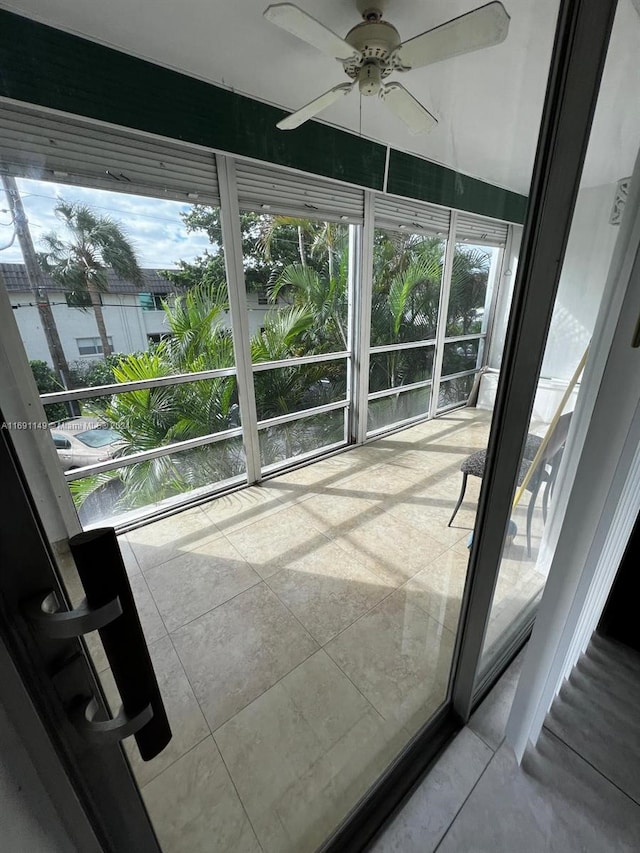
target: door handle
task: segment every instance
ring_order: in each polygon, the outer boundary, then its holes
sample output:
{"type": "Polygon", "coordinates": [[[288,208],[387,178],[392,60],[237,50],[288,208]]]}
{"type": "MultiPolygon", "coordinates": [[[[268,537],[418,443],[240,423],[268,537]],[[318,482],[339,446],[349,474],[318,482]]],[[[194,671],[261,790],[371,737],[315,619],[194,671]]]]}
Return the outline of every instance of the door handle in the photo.
{"type": "Polygon", "coordinates": [[[120,616],[123,613],[119,598],[115,598],[101,607],[96,609],[90,607],[85,599],[78,607],[71,610],[62,610],[58,597],[53,590],[43,596],[41,595],[26,604],[25,611],[30,620],[40,631],[45,636],[56,639],[67,639],[73,637],[78,637],[99,629],[120,616]]]}
{"type": "Polygon", "coordinates": [[[122,709],[112,727],[93,720],[90,706],[85,707],[86,728],[98,735],[101,728],[113,738],[120,722],[137,720],[137,724],[120,726],[119,730],[123,737],[133,733],[143,760],[150,760],[160,753],[172,739],[171,731],[124,564],[114,528],[101,528],[77,534],[68,541],[85,592],[87,607],[96,612],[118,599],[122,613],[98,629],[122,702],[122,709]]]}

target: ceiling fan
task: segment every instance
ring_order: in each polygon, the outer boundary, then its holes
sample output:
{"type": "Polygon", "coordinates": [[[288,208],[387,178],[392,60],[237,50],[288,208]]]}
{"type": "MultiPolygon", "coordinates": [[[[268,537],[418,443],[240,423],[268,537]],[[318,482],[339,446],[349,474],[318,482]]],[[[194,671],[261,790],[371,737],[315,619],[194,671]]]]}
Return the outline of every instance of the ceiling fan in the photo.
{"type": "Polygon", "coordinates": [[[413,134],[430,131],[437,123],[437,119],[399,82],[382,82],[394,71],[403,72],[501,43],[507,36],[510,18],[501,2],[492,2],[425,32],[403,43],[395,26],[382,19],[381,0],[359,0],[358,4],[363,20],[351,29],[343,39],[303,10],[291,3],[280,3],[269,6],[264,13],[266,19],[339,61],[352,82],[339,84],[277,123],[279,130],[290,130],[299,126],[353,90],[357,84],[361,95],[379,97],[413,134]],[[377,5],[370,8],[369,1],[377,5]]]}

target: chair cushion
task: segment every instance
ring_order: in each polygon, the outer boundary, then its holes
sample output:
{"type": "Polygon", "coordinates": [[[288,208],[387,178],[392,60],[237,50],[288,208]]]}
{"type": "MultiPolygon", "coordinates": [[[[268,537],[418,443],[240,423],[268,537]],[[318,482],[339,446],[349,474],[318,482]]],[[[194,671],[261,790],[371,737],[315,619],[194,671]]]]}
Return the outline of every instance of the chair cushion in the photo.
{"type": "Polygon", "coordinates": [[[532,434],[528,434],[523,457],[526,460],[533,460],[543,440],[543,437],[532,434]]]}
{"type": "Polygon", "coordinates": [[[460,467],[461,473],[482,478],[483,477],[486,461],[486,450],[480,450],[467,457],[462,463],[460,467]]]}
{"type": "MultiPolygon", "coordinates": [[[[470,476],[483,477],[486,461],[486,450],[479,450],[467,457],[462,463],[460,467],[461,472],[470,476]]],[[[518,477],[517,486],[521,485],[531,464],[532,460],[524,458],[521,463],[518,477]]],[[[528,490],[532,487],[537,479],[535,475],[528,485],[528,490]]]]}

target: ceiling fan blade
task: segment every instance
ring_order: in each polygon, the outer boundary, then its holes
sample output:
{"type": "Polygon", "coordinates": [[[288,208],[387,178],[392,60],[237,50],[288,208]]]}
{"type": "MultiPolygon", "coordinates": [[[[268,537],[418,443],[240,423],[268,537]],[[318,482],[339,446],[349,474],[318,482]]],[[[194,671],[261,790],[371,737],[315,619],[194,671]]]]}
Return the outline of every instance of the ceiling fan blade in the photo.
{"type": "Polygon", "coordinates": [[[510,18],[501,2],[491,2],[466,14],[451,20],[404,43],[399,47],[396,55],[400,62],[399,70],[407,70],[432,64],[456,56],[498,44],[506,38],[508,31],[510,18]]]}
{"type": "Polygon", "coordinates": [[[268,6],[263,14],[266,19],[315,47],[322,52],[341,61],[359,58],[362,54],[324,25],[298,7],[291,3],[281,3],[268,6]]]}
{"type": "Polygon", "coordinates": [[[281,130],[289,130],[294,129],[322,111],[343,96],[349,93],[355,84],[355,82],[341,84],[333,88],[283,119],[276,124],[276,127],[281,130]]]}
{"type": "Polygon", "coordinates": [[[412,94],[399,83],[393,82],[383,86],[380,91],[380,97],[391,111],[404,123],[412,134],[427,132],[434,128],[438,123],[436,118],[421,104],[416,100],[412,94]]]}

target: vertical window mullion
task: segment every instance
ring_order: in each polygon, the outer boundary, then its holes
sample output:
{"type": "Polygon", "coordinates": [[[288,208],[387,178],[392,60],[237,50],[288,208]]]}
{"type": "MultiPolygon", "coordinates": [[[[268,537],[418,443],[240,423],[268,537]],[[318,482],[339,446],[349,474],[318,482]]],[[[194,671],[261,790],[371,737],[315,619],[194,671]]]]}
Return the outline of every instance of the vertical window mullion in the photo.
{"type": "Polygon", "coordinates": [[[226,156],[216,155],[219,187],[222,237],[229,297],[229,304],[237,379],[238,395],[246,458],[247,477],[249,484],[261,479],[261,467],[251,353],[251,347],[243,260],[241,224],[234,161],[226,156]]]}
{"type": "Polygon", "coordinates": [[[372,302],[375,199],[373,192],[365,191],[364,204],[364,222],[361,232],[359,259],[354,291],[354,307],[355,329],[353,348],[354,356],[354,372],[353,397],[355,420],[354,438],[357,443],[365,443],[367,432],[369,372],[369,359],[371,328],[371,302],[372,302]]]}
{"type": "Polygon", "coordinates": [[[451,280],[456,242],[456,235],[457,215],[456,211],[452,211],[450,217],[449,231],[445,253],[440,291],[438,322],[436,333],[435,353],[432,377],[433,378],[430,408],[430,417],[435,417],[438,408],[439,390],[443,358],[444,342],[446,335],[448,308],[451,285],[451,280]]]}
{"type": "Polygon", "coordinates": [[[361,290],[360,283],[360,249],[362,238],[362,227],[351,223],[349,227],[348,250],[348,312],[347,333],[348,349],[350,353],[347,370],[347,388],[346,395],[350,405],[346,412],[345,431],[345,442],[352,443],[357,443],[357,399],[358,377],[355,357],[358,338],[357,316],[361,290]]]}

